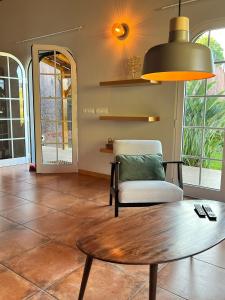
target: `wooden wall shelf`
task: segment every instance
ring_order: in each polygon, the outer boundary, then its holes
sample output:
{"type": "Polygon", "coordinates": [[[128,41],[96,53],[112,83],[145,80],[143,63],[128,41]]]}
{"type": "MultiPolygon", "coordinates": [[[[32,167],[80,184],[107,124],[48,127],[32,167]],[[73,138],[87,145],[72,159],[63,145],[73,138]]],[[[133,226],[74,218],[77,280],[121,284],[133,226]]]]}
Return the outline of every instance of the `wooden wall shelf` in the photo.
{"type": "Polygon", "coordinates": [[[132,79],[120,80],[108,81],[104,81],[99,83],[100,86],[122,86],[139,85],[158,85],[162,83],[157,81],[155,82],[152,81],[152,82],[139,78],[141,79],[132,79]]]}
{"type": "Polygon", "coordinates": [[[105,148],[100,148],[100,152],[104,153],[108,153],[112,154],[113,153],[113,149],[105,148]]]}
{"type": "Polygon", "coordinates": [[[160,117],[158,116],[128,116],[110,115],[105,115],[103,116],[99,116],[99,120],[103,120],[120,121],[131,121],[148,122],[153,122],[160,121],[160,117]]]}

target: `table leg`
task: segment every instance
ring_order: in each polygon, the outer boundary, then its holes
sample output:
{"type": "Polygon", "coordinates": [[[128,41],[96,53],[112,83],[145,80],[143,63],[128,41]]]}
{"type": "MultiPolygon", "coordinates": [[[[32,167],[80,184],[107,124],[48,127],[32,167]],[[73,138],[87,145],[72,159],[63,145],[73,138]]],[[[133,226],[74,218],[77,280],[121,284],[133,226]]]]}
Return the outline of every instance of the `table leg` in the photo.
{"type": "Polygon", "coordinates": [[[158,268],[158,264],[153,264],[149,266],[151,267],[150,268],[149,272],[150,270],[149,283],[149,300],[156,300],[157,281],[157,274],[158,268]]]}
{"type": "Polygon", "coordinates": [[[89,275],[93,260],[93,257],[89,256],[87,256],[84,269],[82,280],[81,284],[80,289],[78,300],[82,300],[83,298],[86,287],[88,281],[89,275]]]}

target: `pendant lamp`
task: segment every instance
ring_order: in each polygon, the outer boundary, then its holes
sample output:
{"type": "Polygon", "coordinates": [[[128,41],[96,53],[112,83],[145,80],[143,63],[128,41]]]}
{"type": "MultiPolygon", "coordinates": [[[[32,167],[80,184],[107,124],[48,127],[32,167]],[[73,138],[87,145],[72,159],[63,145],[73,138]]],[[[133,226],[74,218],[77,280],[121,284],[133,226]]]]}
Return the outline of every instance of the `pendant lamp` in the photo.
{"type": "Polygon", "coordinates": [[[146,80],[163,81],[184,81],[205,79],[210,78],[215,76],[211,50],[207,47],[203,45],[189,42],[189,19],[186,17],[180,16],[181,6],[181,0],[179,0],[179,12],[178,17],[171,19],[170,24],[169,43],[158,45],[148,50],[144,58],[143,72],[141,77],[146,80]]]}

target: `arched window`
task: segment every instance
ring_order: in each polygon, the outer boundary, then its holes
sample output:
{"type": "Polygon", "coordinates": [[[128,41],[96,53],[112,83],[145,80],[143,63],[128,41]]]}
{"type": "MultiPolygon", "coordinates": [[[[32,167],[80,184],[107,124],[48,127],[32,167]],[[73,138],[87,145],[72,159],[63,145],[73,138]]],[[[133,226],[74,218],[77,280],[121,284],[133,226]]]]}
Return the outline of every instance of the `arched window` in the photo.
{"type": "Polygon", "coordinates": [[[26,113],[27,111],[26,105],[25,74],[24,68],[19,60],[11,54],[0,52],[0,166],[4,166],[27,162],[28,150],[28,138],[26,113]]]}
{"type": "Polygon", "coordinates": [[[225,29],[219,29],[206,31],[198,37],[195,42],[209,46],[213,53],[216,77],[206,80],[187,82],[185,86],[185,98],[184,107],[183,128],[182,157],[185,163],[183,171],[184,179],[184,183],[201,187],[220,190],[223,165],[225,114],[225,29]]]}

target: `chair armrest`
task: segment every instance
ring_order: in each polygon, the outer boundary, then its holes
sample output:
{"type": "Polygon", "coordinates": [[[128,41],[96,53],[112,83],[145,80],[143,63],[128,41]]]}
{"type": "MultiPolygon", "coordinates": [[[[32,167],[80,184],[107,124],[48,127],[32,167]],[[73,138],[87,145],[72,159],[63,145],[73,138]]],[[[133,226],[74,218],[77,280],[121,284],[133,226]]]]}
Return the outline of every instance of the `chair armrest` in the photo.
{"type": "Polygon", "coordinates": [[[182,190],[183,188],[183,182],[182,169],[182,165],[185,163],[182,161],[163,161],[162,164],[166,175],[167,165],[168,164],[177,164],[177,170],[178,180],[179,186],[182,190]]]}
{"type": "Polygon", "coordinates": [[[111,162],[111,173],[110,184],[110,188],[115,188],[113,189],[118,190],[119,173],[119,166],[120,162],[114,161],[115,162],[111,162]]]}

